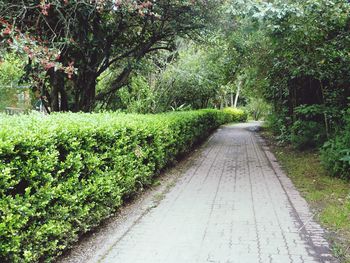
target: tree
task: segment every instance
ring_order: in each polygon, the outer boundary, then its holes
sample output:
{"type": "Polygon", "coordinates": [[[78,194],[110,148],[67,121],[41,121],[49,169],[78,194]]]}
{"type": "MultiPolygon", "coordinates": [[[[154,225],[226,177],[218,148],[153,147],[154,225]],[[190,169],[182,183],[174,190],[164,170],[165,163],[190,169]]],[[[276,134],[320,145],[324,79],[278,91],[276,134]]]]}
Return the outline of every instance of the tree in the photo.
{"type": "Polygon", "coordinates": [[[189,44],[182,46],[179,50],[177,59],[172,63],[163,71],[157,84],[161,90],[162,98],[161,96],[162,103],[168,107],[176,108],[185,105],[195,109],[215,106],[219,91],[221,86],[226,85],[228,82],[225,70],[227,61],[225,61],[226,56],[227,46],[218,40],[214,45],[208,44],[189,44]]]}
{"type": "Polygon", "coordinates": [[[306,117],[300,115],[299,107],[305,105],[322,105],[322,110],[313,117],[318,121],[323,122],[325,130],[329,133],[330,126],[336,126],[336,120],[341,117],[341,111],[347,107],[347,99],[350,95],[349,85],[350,81],[349,53],[350,35],[350,20],[349,16],[350,6],[347,1],[337,0],[339,1],[320,0],[289,4],[276,3],[274,11],[264,16],[264,24],[267,25],[266,34],[271,42],[271,51],[268,57],[271,65],[268,76],[271,85],[267,87],[265,93],[270,101],[274,101],[277,109],[285,109],[287,116],[292,124],[298,119],[306,117]]]}
{"type": "Polygon", "coordinates": [[[23,74],[23,62],[18,58],[14,54],[8,53],[0,61],[0,111],[2,111],[7,107],[12,106],[16,106],[18,103],[17,93],[25,91],[23,90],[18,90],[16,87],[21,78],[23,74]]]}
{"type": "MultiPolygon", "coordinates": [[[[2,24],[2,33],[3,43],[11,37],[10,31],[18,30],[22,34],[28,34],[35,37],[37,43],[43,46],[42,50],[59,50],[53,64],[52,56],[38,61],[34,57],[30,57],[27,69],[32,72],[41,67],[50,81],[45,89],[53,110],[91,111],[97,101],[108,101],[109,96],[126,84],[129,77],[136,64],[148,53],[163,49],[171,49],[175,37],[184,36],[203,27],[218,2],[214,1],[162,0],[158,1],[110,0],[81,1],[75,0],[41,0],[31,1],[27,0],[18,2],[3,0],[0,4],[0,16],[7,22],[2,24]],[[109,88],[96,94],[96,79],[113,64],[119,68],[119,73],[109,88]],[[56,62],[68,69],[69,74],[64,74],[64,70],[57,70],[56,62]],[[75,74],[70,71],[74,66],[75,74]]],[[[12,37],[12,47],[16,45],[21,40],[12,37]]],[[[26,54],[33,54],[33,50],[29,48],[26,54]]],[[[22,49],[29,47],[25,45],[22,49]]]]}

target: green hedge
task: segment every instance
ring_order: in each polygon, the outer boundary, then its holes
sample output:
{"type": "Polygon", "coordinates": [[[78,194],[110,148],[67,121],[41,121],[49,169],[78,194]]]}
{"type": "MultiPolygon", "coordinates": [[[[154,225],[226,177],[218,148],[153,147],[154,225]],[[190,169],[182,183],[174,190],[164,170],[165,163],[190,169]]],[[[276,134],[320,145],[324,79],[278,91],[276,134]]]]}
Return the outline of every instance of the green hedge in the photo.
{"type": "Polygon", "coordinates": [[[338,132],[336,136],[325,143],[321,150],[321,159],[323,164],[330,173],[334,176],[340,177],[346,179],[350,179],[350,109],[349,109],[345,118],[346,124],[344,130],[338,132]]]}
{"type": "Polygon", "coordinates": [[[229,107],[227,107],[223,109],[223,112],[230,114],[233,122],[246,122],[248,118],[248,113],[244,110],[237,108],[229,107]]]}
{"type": "Polygon", "coordinates": [[[154,115],[129,115],[118,113],[84,114],[56,114],[46,117],[36,115],[13,117],[0,117],[0,196],[0,262],[27,262],[50,261],[78,239],[79,235],[98,225],[101,221],[109,216],[129,197],[141,187],[150,183],[154,175],[180,154],[187,152],[194,144],[208,136],[211,131],[226,122],[232,121],[232,117],[220,111],[212,110],[202,110],[154,115]]]}

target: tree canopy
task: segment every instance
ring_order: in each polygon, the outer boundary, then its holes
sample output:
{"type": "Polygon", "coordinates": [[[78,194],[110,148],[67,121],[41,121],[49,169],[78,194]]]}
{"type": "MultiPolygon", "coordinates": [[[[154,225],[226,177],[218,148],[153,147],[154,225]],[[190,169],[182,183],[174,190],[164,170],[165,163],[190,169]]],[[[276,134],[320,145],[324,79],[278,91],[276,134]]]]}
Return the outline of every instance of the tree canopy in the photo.
{"type": "Polygon", "coordinates": [[[107,100],[111,94],[126,84],[127,80],[135,65],[148,53],[163,49],[172,50],[175,37],[184,37],[203,27],[218,3],[217,1],[162,0],[158,1],[84,1],[68,0],[38,1],[2,1],[0,5],[0,12],[2,32],[2,41],[12,48],[28,55],[29,61],[27,68],[28,76],[35,80],[48,98],[53,110],[91,111],[96,101],[107,100]],[[96,79],[112,65],[116,65],[119,72],[110,87],[96,94],[96,79]],[[50,82],[45,83],[45,76],[50,82]]]}

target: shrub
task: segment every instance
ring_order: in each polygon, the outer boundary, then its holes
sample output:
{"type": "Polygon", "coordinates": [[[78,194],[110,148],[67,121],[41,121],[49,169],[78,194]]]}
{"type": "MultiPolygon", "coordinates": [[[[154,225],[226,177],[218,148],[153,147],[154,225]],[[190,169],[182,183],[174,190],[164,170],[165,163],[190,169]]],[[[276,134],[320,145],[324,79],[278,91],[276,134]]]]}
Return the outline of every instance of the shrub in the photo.
{"type": "Polygon", "coordinates": [[[290,129],[289,129],[287,125],[290,121],[290,118],[288,117],[284,114],[278,114],[275,112],[271,112],[266,118],[266,125],[272,132],[276,137],[278,144],[282,145],[290,143],[291,139],[290,129]]]}
{"type": "Polygon", "coordinates": [[[47,117],[36,115],[12,117],[0,117],[0,175],[0,262],[32,262],[51,261],[66,248],[78,239],[79,235],[91,229],[113,213],[125,200],[142,187],[150,183],[155,174],[180,154],[187,152],[194,144],[208,136],[210,132],[228,119],[228,115],[220,111],[212,110],[199,110],[201,111],[182,112],[154,115],[130,115],[118,113],[82,114],[55,114],[47,117]]]}
{"type": "Polygon", "coordinates": [[[225,108],[224,107],[223,112],[230,114],[231,118],[230,122],[246,122],[248,118],[248,113],[245,111],[241,109],[229,107],[225,108]]]}
{"type": "Polygon", "coordinates": [[[297,119],[293,124],[291,128],[291,142],[293,146],[301,150],[311,148],[319,148],[325,141],[327,137],[327,134],[324,120],[324,116],[326,109],[324,105],[319,105],[315,104],[313,105],[300,105],[294,109],[297,119]]]}
{"type": "Polygon", "coordinates": [[[325,129],[323,124],[318,122],[309,120],[309,121],[298,120],[292,125],[291,140],[292,145],[296,148],[301,150],[320,147],[324,142],[326,138],[326,134],[325,129]]]}
{"type": "Polygon", "coordinates": [[[336,136],[325,143],[321,150],[321,159],[323,164],[326,168],[332,175],[347,179],[350,179],[350,119],[349,115],[350,111],[349,109],[346,119],[346,124],[345,129],[339,132],[336,136]]]}
{"type": "Polygon", "coordinates": [[[267,117],[271,110],[271,108],[269,104],[267,104],[263,98],[251,98],[248,100],[248,104],[245,107],[245,108],[249,115],[250,116],[256,121],[263,119],[264,119],[267,117]]]}

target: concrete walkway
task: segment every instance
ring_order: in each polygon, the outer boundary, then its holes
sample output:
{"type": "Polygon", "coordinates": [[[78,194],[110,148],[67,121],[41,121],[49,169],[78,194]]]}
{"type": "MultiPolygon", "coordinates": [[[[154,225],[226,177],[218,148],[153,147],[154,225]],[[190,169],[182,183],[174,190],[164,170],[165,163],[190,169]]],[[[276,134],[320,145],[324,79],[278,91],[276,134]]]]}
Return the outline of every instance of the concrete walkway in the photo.
{"type": "Polygon", "coordinates": [[[324,230],[312,220],[313,216],[306,203],[295,189],[290,181],[279,168],[272,154],[265,148],[261,146],[262,142],[250,129],[257,125],[253,124],[226,126],[216,132],[213,136],[201,149],[194,162],[171,190],[166,194],[157,207],[152,209],[142,217],[100,258],[100,262],[131,263],[175,263],[216,262],[259,263],[276,262],[280,263],[295,262],[336,262],[329,253],[328,245],[324,238],[324,230]]]}

